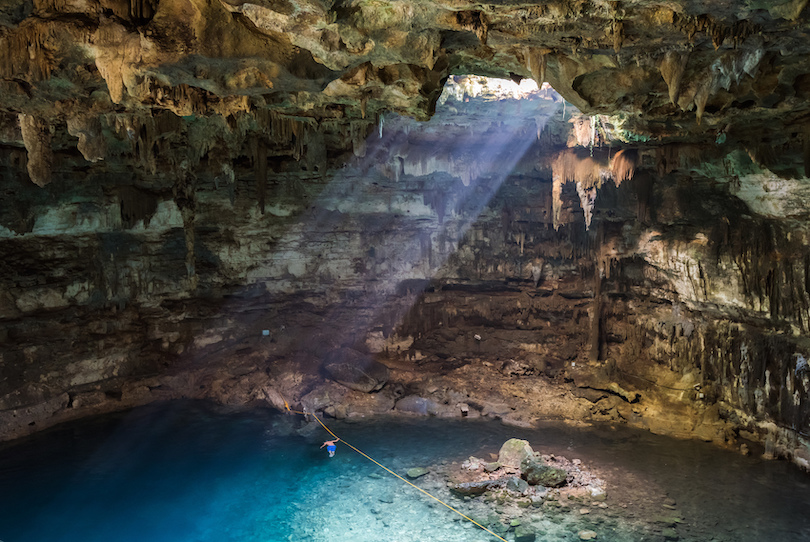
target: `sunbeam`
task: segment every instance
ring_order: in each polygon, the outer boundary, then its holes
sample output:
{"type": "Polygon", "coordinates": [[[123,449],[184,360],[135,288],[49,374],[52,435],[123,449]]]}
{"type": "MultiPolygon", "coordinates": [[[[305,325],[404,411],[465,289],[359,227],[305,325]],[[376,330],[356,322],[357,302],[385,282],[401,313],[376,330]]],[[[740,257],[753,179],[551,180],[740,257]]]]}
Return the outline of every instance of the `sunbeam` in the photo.
{"type": "Polygon", "coordinates": [[[313,340],[326,349],[342,347],[363,347],[372,329],[382,329],[386,335],[395,327],[430,280],[436,278],[497,191],[537,142],[548,120],[562,111],[562,99],[547,87],[541,90],[501,80],[488,82],[483,78],[460,78],[450,84],[433,119],[423,123],[393,115],[380,119],[379,128],[369,135],[360,156],[340,170],[285,235],[275,243],[264,273],[267,292],[283,289],[279,276],[296,284],[296,276],[318,276],[328,288],[314,293],[311,285],[298,284],[296,289],[326,298],[330,306],[318,329],[308,329],[300,349],[311,350],[313,340]],[[330,258],[323,258],[323,251],[329,250],[330,258]]]}

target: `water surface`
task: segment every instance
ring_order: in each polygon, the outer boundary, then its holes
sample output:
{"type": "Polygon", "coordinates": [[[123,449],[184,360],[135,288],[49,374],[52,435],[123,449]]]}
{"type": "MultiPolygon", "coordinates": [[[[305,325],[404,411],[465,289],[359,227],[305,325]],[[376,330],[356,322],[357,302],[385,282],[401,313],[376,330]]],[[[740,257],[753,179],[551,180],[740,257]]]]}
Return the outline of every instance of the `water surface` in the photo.
{"type": "MultiPolygon", "coordinates": [[[[319,445],[330,436],[317,424],[303,425],[303,419],[267,410],[232,412],[205,403],[174,402],[64,425],[0,448],[0,540],[7,542],[211,541],[226,542],[309,540],[316,542],[412,541],[437,542],[483,541],[495,539],[442,508],[345,446],[331,460],[319,445]]],[[[677,540],[723,541],[810,541],[810,477],[788,463],[747,457],[700,442],[680,441],[626,429],[568,427],[549,423],[536,430],[515,429],[491,420],[379,419],[349,422],[326,419],[327,425],[338,435],[397,472],[494,453],[508,437],[527,438],[535,450],[580,459],[606,480],[609,509],[584,517],[582,526],[602,533],[600,540],[664,540],[677,532],[677,540]],[[675,514],[682,519],[667,532],[657,517],[675,514]]],[[[577,540],[576,525],[548,514],[537,540],[577,540]]]]}

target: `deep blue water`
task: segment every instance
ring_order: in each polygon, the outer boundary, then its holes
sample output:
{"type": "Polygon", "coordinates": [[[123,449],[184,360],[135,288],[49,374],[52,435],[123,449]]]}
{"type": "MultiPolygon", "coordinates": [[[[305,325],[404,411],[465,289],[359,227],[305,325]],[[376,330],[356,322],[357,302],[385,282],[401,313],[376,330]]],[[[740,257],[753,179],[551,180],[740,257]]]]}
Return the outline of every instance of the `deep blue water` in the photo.
{"type": "MultiPolygon", "coordinates": [[[[348,515],[328,517],[338,502],[363,515],[374,502],[372,492],[406,486],[343,445],[333,460],[318,446],[329,436],[316,425],[299,432],[301,419],[267,410],[234,413],[204,403],[178,402],[140,408],[130,412],[64,425],[0,448],[0,540],[7,542],[282,541],[303,539],[307,525],[329,525],[329,540],[374,540],[377,535],[349,527],[348,515]],[[368,477],[378,471],[384,478],[368,477]]],[[[677,528],[682,540],[810,541],[810,476],[785,462],[763,461],[696,442],[679,441],[636,431],[605,428],[577,429],[551,423],[536,430],[519,430],[486,420],[378,419],[352,423],[324,420],[338,435],[395,470],[496,452],[506,438],[527,438],[536,450],[580,459],[606,474],[610,504],[637,518],[661,512],[649,504],[659,495],[673,500],[686,522],[677,528]]],[[[456,535],[458,540],[487,541],[485,534],[472,530],[456,535]]],[[[437,512],[429,521],[446,522],[448,517],[437,512]]],[[[380,530],[389,523],[375,511],[380,530]]],[[[392,538],[378,529],[381,542],[392,538]]],[[[413,494],[415,504],[425,497],[413,494]]]]}

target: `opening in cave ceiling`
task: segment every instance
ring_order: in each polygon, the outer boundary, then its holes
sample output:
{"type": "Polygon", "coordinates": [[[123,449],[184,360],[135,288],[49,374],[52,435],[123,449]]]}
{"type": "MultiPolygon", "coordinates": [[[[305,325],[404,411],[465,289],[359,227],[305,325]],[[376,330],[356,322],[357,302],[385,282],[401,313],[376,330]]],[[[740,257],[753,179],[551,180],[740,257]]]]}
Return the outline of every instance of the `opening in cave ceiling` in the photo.
{"type": "Polygon", "coordinates": [[[426,123],[394,114],[383,115],[363,142],[354,143],[354,158],[332,176],[297,221],[301,226],[290,230],[274,242],[266,267],[250,270],[251,282],[273,281],[280,275],[289,277],[294,285],[300,280],[313,280],[326,286],[327,296],[334,301],[326,320],[334,323],[324,330],[328,342],[358,347],[371,335],[391,335],[422,292],[433,280],[442,280],[446,264],[466,236],[471,235],[470,229],[483,213],[492,214],[488,206],[509,176],[534,171],[539,167],[541,138],[550,124],[557,133],[568,123],[563,117],[563,100],[549,86],[474,76],[457,76],[448,78],[435,115],[426,123]],[[346,290],[346,279],[364,291],[363,306],[374,310],[351,311],[353,289],[346,290]],[[334,252],[332,246],[340,246],[340,265],[323,257],[326,251],[334,252]],[[360,239],[353,236],[358,227],[363,232],[360,239]],[[291,259],[289,247],[295,247],[295,257],[291,259]],[[328,247],[322,236],[328,231],[328,247]]]}

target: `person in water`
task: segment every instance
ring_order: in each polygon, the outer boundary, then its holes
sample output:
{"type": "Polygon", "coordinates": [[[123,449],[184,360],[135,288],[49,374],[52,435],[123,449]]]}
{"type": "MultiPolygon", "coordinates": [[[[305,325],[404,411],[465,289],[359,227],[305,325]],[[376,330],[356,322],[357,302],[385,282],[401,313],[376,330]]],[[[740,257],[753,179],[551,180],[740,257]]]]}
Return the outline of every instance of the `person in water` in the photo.
{"type": "Polygon", "coordinates": [[[336,442],[340,440],[340,438],[338,438],[334,440],[325,441],[320,448],[327,447],[327,450],[329,454],[329,458],[334,457],[336,449],[336,442]]]}

